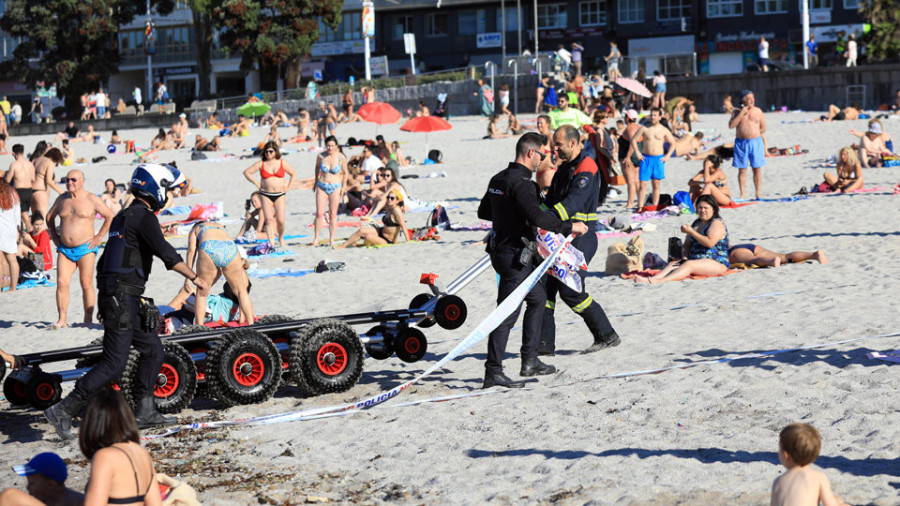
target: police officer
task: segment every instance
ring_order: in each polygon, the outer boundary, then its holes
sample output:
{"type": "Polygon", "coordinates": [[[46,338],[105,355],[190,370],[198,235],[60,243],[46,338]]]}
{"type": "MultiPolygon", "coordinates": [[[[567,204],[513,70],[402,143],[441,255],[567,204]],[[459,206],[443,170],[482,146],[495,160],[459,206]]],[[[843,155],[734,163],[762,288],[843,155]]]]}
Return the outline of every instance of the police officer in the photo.
{"type": "MultiPolygon", "coordinates": [[[[561,219],[585,224],[591,232],[595,229],[597,219],[596,210],[600,195],[600,176],[596,162],[588,154],[590,150],[584,149],[578,130],[570,125],[564,125],[554,132],[553,143],[561,162],[548,190],[545,204],[558,214],[561,219]]],[[[584,284],[585,271],[579,270],[583,287],[580,293],[554,278],[545,275],[545,287],[547,296],[539,354],[551,356],[555,354],[555,329],[554,312],[557,292],[564,302],[584,320],[594,339],[593,344],[582,352],[590,353],[620,344],[620,339],[600,305],[585,291],[584,284]]],[[[582,252],[588,264],[597,251],[597,235],[589,232],[574,239],[571,244],[582,252]]]]}
{"type": "Polygon", "coordinates": [[[130,206],[119,212],[114,219],[110,229],[108,241],[97,267],[97,280],[99,295],[99,312],[104,326],[103,349],[99,363],[76,382],[74,390],[65,399],[43,412],[63,440],[74,438],[71,432],[71,419],[82,410],[91,394],[105,385],[118,379],[125,369],[131,345],[142,353],[137,371],[138,403],[135,415],[139,428],[175,423],[175,419],[162,416],[157,410],[153,396],[156,379],[164,359],[163,349],[156,328],[152,305],[142,301],[141,296],[150,273],[154,254],[163,261],[167,269],[176,271],[202,290],[208,289],[207,283],[197,277],[171,245],[164,239],[155,213],[166,204],[169,190],[184,180],[179,171],[169,165],[140,164],[133,173],[129,190],[134,199],[130,206]]]}
{"type": "MultiPolygon", "coordinates": [[[[588,228],[582,223],[572,223],[562,220],[553,213],[541,209],[540,189],[531,178],[546,155],[540,151],[546,140],[543,135],[531,132],[523,135],[516,144],[516,160],[491,179],[486,193],[479,205],[478,218],[493,221],[493,227],[489,247],[492,265],[499,276],[498,305],[536,268],[533,258],[537,227],[567,235],[571,233],[584,234],[588,228]]],[[[542,285],[538,283],[527,293],[523,332],[521,376],[530,376],[550,374],[556,371],[555,367],[542,363],[537,356],[537,349],[540,337],[542,311],[545,295],[542,285]]],[[[517,319],[521,308],[521,304],[489,336],[485,378],[483,388],[498,386],[516,388],[524,386],[524,382],[512,380],[503,373],[502,362],[511,328],[517,319]]]]}

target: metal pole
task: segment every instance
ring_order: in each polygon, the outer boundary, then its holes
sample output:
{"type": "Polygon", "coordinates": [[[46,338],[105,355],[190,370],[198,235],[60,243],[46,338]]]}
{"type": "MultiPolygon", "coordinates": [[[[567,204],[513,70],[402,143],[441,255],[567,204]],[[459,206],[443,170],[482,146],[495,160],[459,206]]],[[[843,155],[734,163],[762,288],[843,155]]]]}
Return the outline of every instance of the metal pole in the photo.
{"type": "Polygon", "coordinates": [[[500,29],[502,45],[502,61],[506,61],[506,21],[505,0],[501,0],[501,25],[500,29]]]}
{"type": "Polygon", "coordinates": [[[806,49],[806,44],[809,39],[809,4],[808,0],[803,0],[801,4],[802,35],[803,39],[801,42],[801,49],[803,56],[803,65],[804,69],[808,69],[810,64],[809,60],[809,56],[806,49]]]}
{"type": "MultiPolygon", "coordinates": [[[[153,80],[151,59],[152,57],[149,50],[150,47],[148,42],[147,61],[147,81],[148,89],[145,102],[146,103],[147,110],[149,113],[149,107],[153,100],[153,80]]],[[[151,26],[151,21],[150,0],[147,0],[146,5],[147,24],[151,26]]]]}
{"type": "Polygon", "coordinates": [[[538,26],[538,0],[534,0],[534,30],[535,52],[534,51],[535,57],[539,57],[538,26]]]}
{"type": "Polygon", "coordinates": [[[517,59],[510,59],[507,66],[513,66],[514,70],[514,114],[517,115],[518,113],[517,109],[518,101],[518,87],[517,83],[518,75],[518,63],[517,59]]]}
{"type": "Polygon", "coordinates": [[[517,21],[518,43],[518,55],[522,55],[522,27],[521,4],[521,0],[517,0],[517,21]]]}
{"type": "Polygon", "coordinates": [[[367,82],[371,80],[370,55],[370,51],[369,42],[370,38],[366,35],[365,40],[364,56],[365,62],[365,78],[367,82]]]}

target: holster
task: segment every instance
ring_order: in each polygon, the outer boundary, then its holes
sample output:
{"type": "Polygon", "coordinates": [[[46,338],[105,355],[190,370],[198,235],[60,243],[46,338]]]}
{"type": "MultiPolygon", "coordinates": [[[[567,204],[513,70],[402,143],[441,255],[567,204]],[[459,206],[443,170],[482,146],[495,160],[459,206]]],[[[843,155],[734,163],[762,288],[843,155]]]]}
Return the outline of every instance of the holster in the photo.
{"type": "Polygon", "coordinates": [[[158,327],[160,319],[160,313],[152,298],[148,298],[140,297],[140,303],[139,312],[142,330],[146,332],[155,331],[158,327]]]}
{"type": "Polygon", "coordinates": [[[532,261],[537,254],[537,242],[523,237],[521,239],[523,244],[523,248],[519,256],[519,262],[521,266],[526,267],[532,265],[532,261]]]}

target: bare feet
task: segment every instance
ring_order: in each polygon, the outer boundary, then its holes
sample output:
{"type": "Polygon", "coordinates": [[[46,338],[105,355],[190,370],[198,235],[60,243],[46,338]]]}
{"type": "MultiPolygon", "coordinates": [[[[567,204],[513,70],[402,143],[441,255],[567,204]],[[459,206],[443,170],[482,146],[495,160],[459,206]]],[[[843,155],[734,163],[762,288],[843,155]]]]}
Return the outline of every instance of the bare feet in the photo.
{"type": "Polygon", "coordinates": [[[311,241],[310,246],[315,247],[317,247],[319,244],[318,238],[317,238],[312,242],[311,241]]]}
{"type": "Polygon", "coordinates": [[[57,330],[68,327],[68,323],[63,320],[61,320],[51,325],[50,329],[53,330],[57,330]]]}
{"type": "Polygon", "coordinates": [[[828,263],[828,259],[827,258],[822,250],[818,250],[814,253],[813,258],[822,264],[826,264],[828,263]]]}
{"type": "Polygon", "coordinates": [[[776,268],[781,266],[781,260],[780,256],[777,256],[773,259],[772,266],[776,268]]]}
{"type": "Polygon", "coordinates": [[[652,281],[650,277],[646,277],[638,275],[635,275],[634,280],[635,283],[640,284],[652,284],[652,281]]]}

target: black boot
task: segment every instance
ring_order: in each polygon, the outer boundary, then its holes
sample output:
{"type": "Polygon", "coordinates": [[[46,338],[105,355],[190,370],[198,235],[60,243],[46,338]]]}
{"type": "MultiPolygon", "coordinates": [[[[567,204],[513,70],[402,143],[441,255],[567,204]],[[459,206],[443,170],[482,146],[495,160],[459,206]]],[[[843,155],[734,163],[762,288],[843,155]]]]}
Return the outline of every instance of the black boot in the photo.
{"type": "Polygon", "coordinates": [[[583,354],[587,354],[596,352],[605,349],[605,348],[618,346],[621,342],[621,340],[617,333],[613,330],[612,332],[599,338],[595,338],[594,343],[589,347],[581,352],[583,354]]]}
{"type": "Polygon", "coordinates": [[[521,381],[515,381],[508,377],[501,370],[495,372],[487,371],[484,380],[483,389],[490,388],[496,386],[500,386],[508,388],[521,388],[525,386],[525,382],[521,381]]]}
{"type": "Polygon", "coordinates": [[[552,374],[556,372],[556,368],[553,366],[542,362],[536,357],[531,358],[522,359],[522,364],[520,372],[520,376],[527,377],[552,374]]]}
{"type": "Polygon", "coordinates": [[[60,402],[44,410],[44,415],[47,419],[54,427],[59,436],[65,441],[75,439],[71,432],[73,418],[83,409],[87,402],[78,392],[73,392],[60,402]]]}
{"type": "Polygon", "coordinates": [[[139,429],[144,429],[156,426],[164,426],[173,425],[177,423],[176,417],[166,417],[159,413],[156,407],[154,397],[151,395],[140,399],[135,415],[137,423],[139,429]]]}

